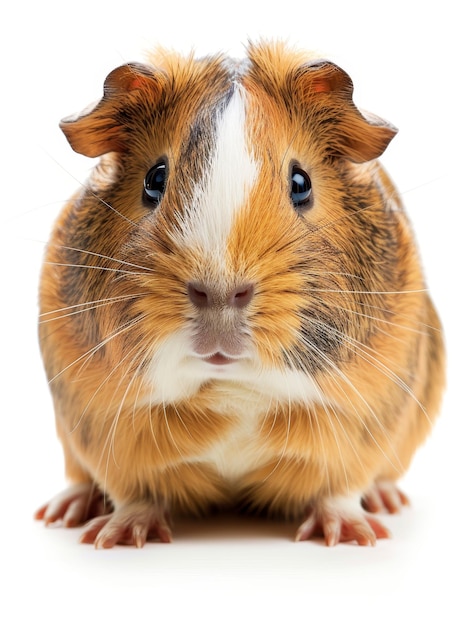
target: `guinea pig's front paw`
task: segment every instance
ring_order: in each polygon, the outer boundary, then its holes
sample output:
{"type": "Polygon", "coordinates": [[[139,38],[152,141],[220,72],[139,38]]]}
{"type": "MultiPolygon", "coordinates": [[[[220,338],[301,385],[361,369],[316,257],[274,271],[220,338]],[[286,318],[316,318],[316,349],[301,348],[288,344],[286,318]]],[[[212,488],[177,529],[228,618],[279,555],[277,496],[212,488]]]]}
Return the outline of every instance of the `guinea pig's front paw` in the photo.
{"type": "Polygon", "coordinates": [[[111,548],[117,544],[132,545],[142,548],[147,540],[157,538],[163,543],[171,543],[171,531],[169,525],[168,516],[162,505],[154,503],[139,502],[121,506],[113,513],[99,517],[90,521],[85,527],[85,531],[81,537],[80,542],[94,544],[96,548],[111,548]]]}
{"type": "Polygon", "coordinates": [[[323,536],[328,546],[333,546],[341,542],[355,541],[361,546],[372,546],[376,544],[376,539],[390,538],[390,532],[376,519],[363,511],[357,499],[344,497],[332,497],[317,501],[309,507],[306,518],[299,528],[295,537],[296,541],[303,541],[315,536],[323,536]]]}
{"type": "Polygon", "coordinates": [[[410,504],[408,497],[401,491],[393,481],[379,480],[374,483],[362,496],[362,505],[368,512],[375,513],[387,512],[392,514],[400,511],[402,507],[410,504]]]}
{"type": "Polygon", "coordinates": [[[61,521],[65,527],[75,527],[99,515],[104,515],[112,510],[111,504],[101,491],[92,482],[85,482],[72,485],[58,494],[46,504],[36,511],[35,515],[35,519],[42,520],[48,525],[61,521]]]}

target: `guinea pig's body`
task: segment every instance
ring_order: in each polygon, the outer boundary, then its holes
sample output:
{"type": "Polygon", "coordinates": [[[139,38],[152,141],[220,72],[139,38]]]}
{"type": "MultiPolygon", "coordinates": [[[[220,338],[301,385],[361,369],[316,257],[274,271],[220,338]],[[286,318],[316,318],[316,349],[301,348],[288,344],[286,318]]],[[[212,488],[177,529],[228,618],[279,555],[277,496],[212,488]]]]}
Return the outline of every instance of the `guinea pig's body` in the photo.
{"type": "Polygon", "coordinates": [[[376,160],[396,131],[382,120],[360,113],[351,100],[352,88],[348,75],[328,61],[311,62],[278,44],[250,46],[246,63],[223,58],[184,59],[168,53],[153,57],[152,66],[126,65],[109,74],[102,99],[95,107],[61,124],[73,148],[90,157],[102,156],[88,183],[62,210],[47,249],[40,290],[40,342],[55,406],[58,433],[64,448],[67,475],[74,484],[38,512],[37,517],[74,526],[92,517],[82,539],[105,548],[121,542],[142,546],[148,536],[170,541],[169,515],[201,513],[211,506],[237,503],[304,519],[297,536],[301,540],[321,532],[329,545],[349,539],[368,545],[388,533],[379,521],[364,511],[396,510],[407,500],[395,485],[428,432],[438,409],[443,385],[444,356],[439,321],[427,293],[411,229],[394,188],[376,160]]]}

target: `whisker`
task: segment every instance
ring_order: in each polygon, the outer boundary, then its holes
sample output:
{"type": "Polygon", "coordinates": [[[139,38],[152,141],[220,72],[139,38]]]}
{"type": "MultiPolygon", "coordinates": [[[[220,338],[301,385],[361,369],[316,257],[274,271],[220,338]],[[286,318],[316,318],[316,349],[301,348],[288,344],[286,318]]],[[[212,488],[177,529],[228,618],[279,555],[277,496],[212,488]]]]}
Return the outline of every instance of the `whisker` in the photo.
{"type": "MultiPolygon", "coordinates": [[[[314,421],[318,435],[318,439],[321,447],[324,471],[324,476],[326,481],[328,494],[332,493],[330,474],[328,462],[328,456],[324,440],[323,434],[321,430],[320,423],[317,412],[315,403],[305,403],[307,410],[307,416],[309,420],[311,431],[314,436],[314,426],[313,421],[314,421]],[[314,420],[312,416],[312,411],[314,414],[314,420]]],[[[342,459],[343,470],[348,485],[348,478],[346,475],[346,469],[342,459]]],[[[324,406],[324,411],[326,411],[326,407],[324,406]]],[[[337,440],[334,435],[334,439],[337,440]]],[[[322,402],[324,404],[323,399],[322,402]]]]}
{"type": "MultiPolygon", "coordinates": [[[[374,367],[381,373],[397,385],[410,396],[420,409],[431,426],[431,420],[424,406],[415,395],[409,385],[397,374],[385,364],[388,362],[394,365],[393,361],[376,351],[374,351],[368,346],[358,340],[348,336],[343,333],[339,333],[340,338],[344,341],[349,349],[359,356],[366,362],[374,367]],[[383,360],[379,360],[374,354],[375,353],[383,360]]],[[[409,371],[402,368],[406,374],[409,371]]],[[[335,329],[330,329],[335,332],[335,329]]]]}
{"type": "MultiPolygon", "coordinates": [[[[337,430],[331,416],[332,411],[338,424],[341,428],[345,438],[359,460],[355,447],[348,436],[337,413],[334,406],[328,402],[325,396],[319,388],[318,395],[320,399],[320,403],[329,422],[331,432],[338,451],[347,490],[349,492],[349,480],[347,468],[342,454],[342,450],[337,430]]],[[[325,475],[329,493],[331,493],[331,484],[328,460],[328,456],[326,448],[319,418],[314,403],[305,400],[305,406],[309,407],[308,416],[312,430],[312,426],[311,407],[314,411],[315,415],[315,420],[320,443],[323,454],[323,460],[325,475]]],[[[303,368],[304,373],[309,376],[307,369],[303,368]]],[[[318,387],[317,383],[314,384],[318,387]]]]}
{"type": "Polygon", "coordinates": [[[123,214],[102,198],[88,185],[76,177],[68,170],[51,154],[47,151],[45,151],[49,158],[58,166],[80,186],[84,191],[89,193],[102,204],[107,208],[111,210],[120,217],[135,227],[136,223],[123,214]]]}
{"type": "MultiPolygon", "coordinates": [[[[276,463],[269,473],[263,478],[262,482],[266,482],[275,472],[279,466],[282,462],[285,456],[288,444],[290,431],[291,431],[291,409],[292,405],[290,396],[287,400],[288,404],[288,420],[287,424],[285,437],[283,446],[279,454],[279,457],[276,463]]],[[[271,426],[270,432],[272,431],[276,422],[277,412],[275,411],[273,415],[272,428],[271,426]]],[[[269,436],[267,436],[268,441],[269,436]]]]}
{"type": "MultiPolygon", "coordinates": [[[[315,353],[320,357],[333,373],[350,388],[361,401],[367,409],[375,421],[379,428],[390,444],[392,443],[389,434],[379,418],[376,412],[371,406],[364,396],[345,374],[336,363],[332,360],[312,342],[303,337],[302,340],[304,345],[315,353]]],[[[363,427],[373,442],[393,468],[397,470],[399,469],[388,456],[381,446],[361,415],[349,397],[345,390],[340,386],[337,387],[342,391],[345,397],[360,420],[363,427]]],[[[399,466],[402,470],[402,465],[396,453],[394,455],[399,464],[399,466]]],[[[391,444],[391,450],[395,449],[391,444]]]]}
{"type": "Polygon", "coordinates": [[[61,266],[66,267],[86,269],[94,269],[102,271],[113,272],[124,275],[146,275],[149,271],[143,272],[136,272],[128,270],[124,270],[119,268],[112,268],[103,266],[82,264],[65,263],[57,262],[45,261],[44,264],[49,265],[61,267],[61,266]]]}
{"type": "Polygon", "coordinates": [[[116,337],[125,332],[131,327],[139,322],[139,319],[130,321],[128,321],[120,326],[107,337],[70,363],[51,378],[48,382],[50,384],[79,362],[85,359],[86,361],[92,357],[95,353],[116,337]]]}
{"type": "MultiPolygon", "coordinates": [[[[393,310],[373,305],[368,303],[358,302],[363,306],[385,313],[389,315],[394,315],[395,317],[399,317],[412,322],[418,323],[424,328],[430,330],[441,332],[441,329],[437,327],[422,321],[417,320],[414,316],[403,313],[399,313],[393,310]]],[[[400,326],[407,330],[414,330],[409,326],[400,326]]],[[[381,319],[383,322],[383,318],[372,318],[375,319],[381,319]]]]}
{"type": "MultiPolygon", "coordinates": [[[[397,323],[390,320],[385,319],[357,311],[349,309],[339,305],[337,308],[352,315],[370,320],[374,322],[379,322],[398,329],[417,334],[422,335],[427,335],[427,331],[397,323]]],[[[393,337],[393,335],[389,335],[387,336],[393,337]]]]}
{"type": "Polygon", "coordinates": [[[366,362],[373,366],[381,373],[397,384],[400,388],[407,392],[416,402],[421,409],[425,411],[423,406],[414,395],[411,389],[407,383],[391,369],[387,367],[386,362],[393,364],[395,362],[377,352],[372,350],[369,346],[360,341],[341,332],[325,324],[321,323],[340,338],[349,349],[359,355],[366,362]],[[374,352],[384,360],[381,361],[375,356],[374,352]]]}
{"type": "MultiPolygon", "coordinates": [[[[114,452],[114,440],[118,422],[124,407],[126,399],[132,387],[132,386],[139,374],[139,369],[134,367],[138,353],[134,358],[130,360],[128,365],[116,386],[116,390],[112,397],[114,397],[121,384],[126,378],[129,372],[133,369],[132,375],[122,395],[120,403],[116,411],[116,416],[114,420],[115,424],[113,431],[113,435],[110,441],[110,452],[112,452],[113,459],[117,467],[119,467],[114,452]]],[[[121,361],[120,365],[122,365],[124,361],[129,355],[126,355],[121,361]]]]}
{"type": "MultiPolygon", "coordinates": [[[[106,384],[111,380],[114,374],[121,366],[124,361],[125,356],[123,359],[115,364],[111,370],[109,371],[107,375],[101,382],[90,397],[81,414],[77,422],[73,427],[70,432],[74,432],[80,425],[80,424],[91,405],[93,401],[106,384]]],[[[110,405],[114,395],[114,393],[110,400],[110,405]]]]}
{"type": "Polygon", "coordinates": [[[425,287],[424,288],[409,290],[386,291],[370,290],[362,290],[354,289],[350,290],[346,289],[322,289],[314,287],[315,288],[309,289],[310,293],[329,293],[352,294],[382,295],[400,295],[409,294],[428,293],[429,289],[425,287]]]}
{"type": "MultiPolygon", "coordinates": [[[[322,407],[330,425],[330,431],[332,434],[338,451],[347,490],[350,491],[349,484],[349,480],[347,468],[344,461],[339,437],[332,417],[332,413],[337,424],[340,428],[346,441],[354,454],[360,466],[364,467],[363,463],[358,453],[356,445],[348,434],[343,423],[342,419],[338,413],[336,407],[330,402],[323,393],[319,389],[319,395],[322,407]]],[[[316,411],[316,420],[319,437],[324,455],[324,465],[329,491],[331,492],[328,460],[328,456],[323,439],[322,433],[318,417],[316,411]]],[[[341,391],[346,395],[341,386],[334,377],[332,380],[337,387],[341,391]]],[[[352,404],[352,407],[363,424],[365,424],[357,409],[352,404]]],[[[322,353],[324,360],[331,364],[331,361],[322,353]]],[[[303,371],[309,376],[309,372],[303,367],[303,371]]],[[[315,405],[306,403],[307,406],[311,406],[315,409],[315,405]]],[[[309,418],[311,419],[309,410],[309,418]]]]}
{"type": "MultiPolygon", "coordinates": [[[[162,407],[163,413],[167,431],[172,442],[175,448],[182,459],[184,458],[184,456],[177,443],[173,435],[168,418],[167,411],[167,405],[163,402],[162,407]]],[[[174,410],[177,407],[173,406],[174,410]]]]}
{"type": "Polygon", "coordinates": [[[143,270],[148,272],[152,271],[149,267],[143,266],[121,259],[109,256],[99,253],[84,249],[74,247],[55,244],[48,244],[51,246],[61,249],[76,252],[87,255],[94,256],[99,258],[126,265],[134,268],[143,270]]]}
{"type": "Polygon", "coordinates": [[[39,314],[39,318],[47,317],[49,319],[39,319],[39,324],[43,324],[62,319],[107,306],[120,302],[124,302],[128,300],[132,300],[147,295],[145,292],[140,294],[134,294],[109,298],[77,304],[61,308],[39,314]],[[53,318],[48,316],[64,312],[64,315],[57,315],[53,318]],[[79,310],[72,310],[77,309],[80,307],[84,307],[79,310]]]}
{"type": "MultiPolygon", "coordinates": [[[[106,492],[106,484],[111,458],[116,467],[120,467],[119,462],[115,454],[115,439],[118,425],[122,415],[126,399],[133,384],[141,371],[141,366],[135,367],[136,360],[139,355],[137,350],[135,356],[130,360],[119,381],[117,382],[115,390],[110,399],[109,405],[110,407],[123,381],[125,381],[130,371],[133,370],[132,375],[127,384],[118,406],[104,442],[102,451],[98,461],[98,467],[102,466],[106,454],[105,468],[104,489],[106,492]]],[[[127,353],[116,365],[98,387],[82,413],[83,415],[94,398],[129,356],[127,353]]],[[[134,402],[134,407],[136,407],[137,395],[134,402]]],[[[141,360],[141,365],[145,358],[141,360]]]]}
{"type": "Polygon", "coordinates": [[[156,434],[154,428],[153,413],[153,409],[152,396],[149,396],[148,411],[149,425],[151,433],[151,435],[157,451],[158,451],[159,455],[162,455],[156,434]]]}

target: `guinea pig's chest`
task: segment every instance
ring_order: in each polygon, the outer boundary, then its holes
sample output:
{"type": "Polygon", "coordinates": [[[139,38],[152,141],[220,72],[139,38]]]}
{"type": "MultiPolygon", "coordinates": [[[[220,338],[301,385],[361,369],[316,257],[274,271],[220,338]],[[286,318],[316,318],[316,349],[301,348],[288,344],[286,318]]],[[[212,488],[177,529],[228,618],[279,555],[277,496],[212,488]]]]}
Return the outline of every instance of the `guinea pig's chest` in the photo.
{"type": "Polygon", "coordinates": [[[171,431],[171,438],[176,440],[176,431],[180,432],[183,438],[176,443],[184,462],[208,464],[228,482],[235,482],[248,473],[269,463],[284,448],[290,434],[290,418],[295,414],[299,417],[305,410],[306,404],[312,407],[327,402],[313,378],[304,372],[287,368],[264,368],[254,354],[231,364],[218,365],[202,362],[198,357],[189,357],[182,341],[169,341],[166,350],[159,350],[147,373],[147,380],[152,392],[141,399],[143,406],[156,405],[158,418],[169,424],[161,433],[165,436],[171,431]],[[171,406],[175,407],[173,425],[169,410],[171,406]]]}
{"type": "Polygon", "coordinates": [[[249,401],[237,401],[233,399],[226,399],[221,403],[215,403],[214,409],[227,413],[228,421],[225,430],[215,437],[204,451],[195,456],[192,461],[211,465],[215,471],[227,481],[233,482],[270,459],[270,454],[266,439],[262,437],[263,423],[263,417],[260,410],[260,406],[249,401]]]}

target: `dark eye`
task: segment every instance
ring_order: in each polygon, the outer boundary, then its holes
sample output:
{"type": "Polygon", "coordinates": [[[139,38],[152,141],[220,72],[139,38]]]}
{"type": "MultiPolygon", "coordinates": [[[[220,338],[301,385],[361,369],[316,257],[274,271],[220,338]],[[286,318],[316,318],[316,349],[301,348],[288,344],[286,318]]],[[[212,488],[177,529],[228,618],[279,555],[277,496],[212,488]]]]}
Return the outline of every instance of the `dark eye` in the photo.
{"type": "Polygon", "coordinates": [[[311,207],[312,189],[311,181],[307,173],[298,167],[294,166],[291,173],[291,199],[294,207],[300,209],[311,207]]]}
{"type": "Polygon", "coordinates": [[[167,176],[167,164],[165,160],[160,160],[151,168],[150,168],[145,177],[144,182],[143,197],[146,202],[156,206],[160,203],[165,191],[167,176]]]}

